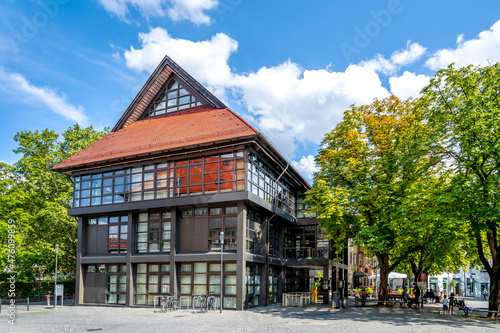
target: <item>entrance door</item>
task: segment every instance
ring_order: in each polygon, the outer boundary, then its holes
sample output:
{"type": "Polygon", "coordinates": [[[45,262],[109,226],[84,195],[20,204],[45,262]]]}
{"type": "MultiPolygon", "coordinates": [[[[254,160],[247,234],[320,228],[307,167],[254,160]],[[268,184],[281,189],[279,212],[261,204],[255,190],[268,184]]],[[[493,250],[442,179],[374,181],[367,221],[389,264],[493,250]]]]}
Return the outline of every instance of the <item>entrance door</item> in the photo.
{"type": "Polygon", "coordinates": [[[84,278],[84,303],[105,303],[106,289],[107,285],[106,276],[106,265],[87,265],[84,278]]]}

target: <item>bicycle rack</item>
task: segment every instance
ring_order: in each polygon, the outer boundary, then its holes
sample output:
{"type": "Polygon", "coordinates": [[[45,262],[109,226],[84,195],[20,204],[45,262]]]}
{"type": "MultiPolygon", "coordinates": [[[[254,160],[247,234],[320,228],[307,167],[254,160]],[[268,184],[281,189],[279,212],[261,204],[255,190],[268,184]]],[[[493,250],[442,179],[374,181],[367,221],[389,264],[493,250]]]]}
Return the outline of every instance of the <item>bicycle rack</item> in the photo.
{"type": "Polygon", "coordinates": [[[182,299],[186,299],[186,309],[188,312],[189,308],[190,298],[189,296],[180,296],[178,301],[179,309],[182,310],[182,299]]]}
{"type": "MultiPolygon", "coordinates": [[[[154,299],[154,303],[153,301],[154,307],[154,313],[156,313],[156,299],[159,298],[163,299],[166,297],[164,296],[155,296],[154,299]]],[[[159,307],[161,304],[161,299],[158,303],[159,307]]],[[[161,308],[160,311],[158,312],[161,312],[161,308]]]]}
{"type": "Polygon", "coordinates": [[[203,297],[201,296],[193,296],[192,301],[192,309],[194,313],[195,309],[195,300],[198,299],[199,299],[200,303],[200,312],[201,310],[201,304],[203,297]]]}

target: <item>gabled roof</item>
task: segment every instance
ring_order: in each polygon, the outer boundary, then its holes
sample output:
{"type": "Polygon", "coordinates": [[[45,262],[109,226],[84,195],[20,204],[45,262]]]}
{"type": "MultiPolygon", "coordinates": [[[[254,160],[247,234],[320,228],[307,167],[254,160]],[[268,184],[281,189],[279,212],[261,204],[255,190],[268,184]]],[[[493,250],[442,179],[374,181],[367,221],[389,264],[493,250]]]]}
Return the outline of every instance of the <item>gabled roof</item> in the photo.
{"type": "Polygon", "coordinates": [[[56,166],[52,169],[60,171],[70,168],[88,165],[112,159],[118,159],[151,153],[157,153],[178,148],[232,139],[243,138],[258,135],[258,131],[230,109],[215,109],[210,106],[204,106],[192,109],[140,120],[132,123],[126,127],[107,135],[56,166]]]}
{"type": "Polygon", "coordinates": [[[202,97],[206,103],[216,109],[225,109],[228,107],[223,103],[170,58],[166,55],[155,70],[114,127],[112,132],[115,132],[130,125],[141,117],[169,78],[174,74],[187,84],[188,87],[202,97]]]}

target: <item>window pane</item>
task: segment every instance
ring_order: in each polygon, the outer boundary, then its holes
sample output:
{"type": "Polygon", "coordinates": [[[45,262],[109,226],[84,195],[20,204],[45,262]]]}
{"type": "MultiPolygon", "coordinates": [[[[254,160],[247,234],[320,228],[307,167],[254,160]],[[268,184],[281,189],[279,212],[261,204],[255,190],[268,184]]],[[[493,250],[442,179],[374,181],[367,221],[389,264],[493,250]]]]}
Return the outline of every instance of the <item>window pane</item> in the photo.
{"type": "Polygon", "coordinates": [[[204,284],[204,286],[207,282],[207,275],[205,274],[194,274],[194,284],[204,284]]]}
{"type": "Polygon", "coordinates": [[[209,284],[220,284],[221,278],[220,280],[220,275],[209,275],[209,284]]]}
{"type": "Polygon", "coordinates": [[[226,273],[228,271],[236,271],[236,264],[234,263],[228,264],[230,263],[226,263],[225,265],[225,269],[226,273]]]}
{"type": "Polygon", "coordinates": [[[233,207],[226,207],[225,209],[225,213],[228,214],[236,214],[237,212],[237,207],[235,206],[233,207]]]}
{"type": "Polygon", "coordinates": [[[197,273],[206,273],[207,271],[207,263],[194,263],[194,272],[197,273]]]}
{"type": "Polygon", "coordinates": [[[220,266],[222,265],[218,264],[210,264],[209,266],[210,272],[220,272],[220,266]]]}
{"type": "Polygon", "coordinates": [[[210,211],[210,215],[221,215],[222,213],[222,208],[211,208],[210,211]]]}
{"type": "Polygon", "coordinates": [[[180,280],[181,285],[184,284],[191,284],[191,275],[181,275],[180,280]]]}

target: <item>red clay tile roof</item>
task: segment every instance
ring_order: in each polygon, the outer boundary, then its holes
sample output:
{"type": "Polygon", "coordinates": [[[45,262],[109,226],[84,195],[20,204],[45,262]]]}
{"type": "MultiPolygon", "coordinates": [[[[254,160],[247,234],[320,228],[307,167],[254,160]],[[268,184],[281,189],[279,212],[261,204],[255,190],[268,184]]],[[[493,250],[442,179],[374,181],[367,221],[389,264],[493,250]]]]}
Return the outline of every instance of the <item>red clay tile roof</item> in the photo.
{"type": "Polygon", "coordinates": [[[182,147],[254,135],[259,132],[230,109],[215,109],[210,106],[203,106],[197,108],[145,119],[133,122],[125,128],[109,134],[57,165],[52,169],[67,169],[75,166],[141,154],[164,151],[182,147]]]}

